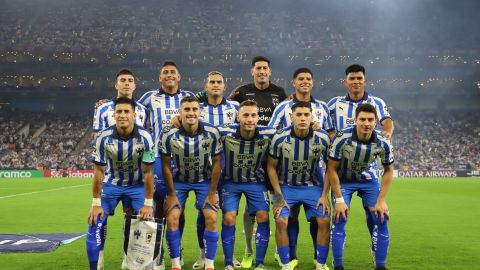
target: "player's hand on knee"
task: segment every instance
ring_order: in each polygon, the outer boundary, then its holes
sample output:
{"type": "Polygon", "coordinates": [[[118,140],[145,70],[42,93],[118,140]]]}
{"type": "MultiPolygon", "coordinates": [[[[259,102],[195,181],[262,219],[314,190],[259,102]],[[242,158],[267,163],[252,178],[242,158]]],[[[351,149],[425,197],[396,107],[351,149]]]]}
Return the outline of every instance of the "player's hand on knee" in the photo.
{"type": "Polygon", "coordinates": [[[209,195],[207,196],[202,208],[204,208],[208,205],[207,204],[215,211],[218,211],[219,207],[219,202],[218,195],[215,191],[215,193],[209,193],[209,195]]]}
{"type": "Polygon", "coordinates": [[[388,206],[384,200],[378,200],[376,204],[375,203],[374,212],[375,218],[378,218],[379,215],[382,223],[384,222],[385,218],[390,218],[389,209],[388,211],[388,206]]]}
{"type": "Polygon", "coordinates": [[[349,213],[349,209],[345,202],[337,202],[335,203],[334,214],[335,222],[338,223],[341,217],[342,218],[345,220],[347,219],[349,213]]]}
{"type": "Polygon", "coordinates": [[[273,204],[274,218],[277,218],[282,210],[285,206],[289,211],[290,209],[288,205],[284,199],[283,194],[275,194],[274,200],[273,204]]]}
{"type": "Polygon", "coordinates": [[[321,196],[318,201],[316,206],[317,210],[320,206],[324,207],[322,209],[322,215],[325,215],[326,212],[329,216],[331,212],[331,210],[330,203],[328,197],[329,196],[321,196]]]}
{"type": "Polygon", "coordinates": [[[140,209],[139,214],[140,218],[143,220],[151,220],[152,218],[153,208],[151,206],[147,206],[145,205],[140,209]]]}
{"type": "Polygon", "coordinates": [[[165,214],[167,213],[176,207],[181,208],[180,203],[177,196],[176,195],[170,196],[172,195],[168,195],[166,198],[164,205],[164,208],[165,214]]]}
{"type": "Polygon", "coordinates": [[[92,206],[92,209],[91,207],[89,215],[88,220],[88,224],[91,225],[96,225],[98,217],[100,216],[100,219],[103,219],[105,214],[103,208],[100,206],[92,206]]]}
{"type": "Polygon", "coordinates": [[[176,128],[180,128],[181,124],[181,119],[179,115],[174,116],[170,121],[169,124],[175,126],[176,128]]]}

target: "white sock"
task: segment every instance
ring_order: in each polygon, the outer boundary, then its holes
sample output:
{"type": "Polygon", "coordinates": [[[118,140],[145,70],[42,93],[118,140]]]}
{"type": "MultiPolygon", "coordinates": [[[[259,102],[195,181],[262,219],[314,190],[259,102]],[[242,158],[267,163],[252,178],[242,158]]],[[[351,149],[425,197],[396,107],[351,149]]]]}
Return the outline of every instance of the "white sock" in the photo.
{"type": "Polygon", "coordinates": [[[172,268],[176,268],[181,269],[181,266],[180,257],[176,257],[178,258],[172,258],[171,260],[172,264],[172,268]]]}
{"type": "Polygon", "coordinates": [[[208,259],[206,259],[205,262],[205,269],[212,268],[213,270],[214,266],[214,260],[208,259]]]}

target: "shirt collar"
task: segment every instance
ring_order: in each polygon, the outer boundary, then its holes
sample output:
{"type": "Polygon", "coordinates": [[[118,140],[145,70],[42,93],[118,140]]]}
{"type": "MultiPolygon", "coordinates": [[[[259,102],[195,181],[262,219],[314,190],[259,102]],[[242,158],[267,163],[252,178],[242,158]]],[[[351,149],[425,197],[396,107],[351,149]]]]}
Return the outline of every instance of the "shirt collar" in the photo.
{"type": "Polygon", "coordinates": [[[353,101],[350,97],[348,93],[347,94],[345,98],[346,101],[358,102],[362,100],[364,101],[368,100],[368,96],[369,96],[367,92],[365,90],[363,97],[358,101],[353,101]]]}
{"type": "Polygon", "coordinates": [[[259,134],[258,127],[255,128],[255,133],[253,138],[248,140],[241,137],[240,132],[240,124],[239,124],[235,132],[235,138],[243,140],[250,141],[255,139],[259,139],[260,138],[259,134]]]}
{"type": "Polygon", "coordinates": [[[113,128],[113,133],[112,135],[114,139],[118,139],[125,140],[125,141],[130,139],[133,138],[140,136],[139,129],[138,131],[138,127],[135,123],[134,125],[134,128],[132,132],[129,136],[128,138],[123,138],[119,136],[118,131],[115,124],[115,128],[113,128]]]}
{"type": "MultiPolygon", "coordinates": [[[[356,126],[354,126],[352,132],[352,140],[354,140],[358,142],[365,143],[365,142],[359,140],[357,134],[357,130],[356,126]]],[[[376,142],[377,140],[377,136],[375,130],[373,130],[372,135],[370,139],[367,143],[369,143],[376,142]]]]}
{"type": "Polygon", "coordinates": [[[291,132],[290,133],[291,137],[293,137],[297,138],[301,140],[304,140],[305,138],[309,138],[313,137],[313,128],[311,127],[309,127],[309,131],[307,137],[303,138],[301,138],[297,136],[296,135],[294,131],[294,127],[292,124],[291,128],[291,132]]]}
{"type": "Polygon", "coordinates": [[[162,87],[161,86],[158,90],[158,94],[160,95],[165,94],[163,95],[173,96],[178,94],[182,91],[181,90],[179,87],[177,90],[174,94],[170,94],[164,91],[162,87]]]}
{"type": "Polygon", "coordinates": [[[182,124],[179,129],[179,133],[184,136],[186,136],[193,137],[199,134],[203,133],[204,129],[204,125],[200,119],[198,125],[198,130],[197,134],[193,135],[190,135],[184,128],[182,124]]]}
{"type": "MultiPolygon", "coordinates": [[[[293,94],[293,103],[295,103],[299,102],[299,101],[296,96],[297,95],[293,94]]],[[[313,96],[311,94],[310,96],[310,100],[307,102],[314,103],[315,103],[315,100],[313,96]]]]}
{"type": "Polygon", "coordinates": [[[205,106],[212,106],[216,107],[222,105],[226,105],[227,103],[227,102],[226,98],[222,98],[222,101],[217,105],[213,105],[209,103],[208,102],[208,98],[207,98],[204,103],[205,106]]]}

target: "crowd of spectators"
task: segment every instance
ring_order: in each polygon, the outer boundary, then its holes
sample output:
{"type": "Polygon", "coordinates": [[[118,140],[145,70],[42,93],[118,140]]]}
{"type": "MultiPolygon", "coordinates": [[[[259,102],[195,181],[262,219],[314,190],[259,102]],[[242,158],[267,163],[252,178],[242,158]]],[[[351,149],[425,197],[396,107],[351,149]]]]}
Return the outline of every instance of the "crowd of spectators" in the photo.
{"type": "Polygon", "coordinates": [[[25,50],[88,52],[96,51],[105,52],[168,53],[184,52],[199,53],[234,51],[249,52],[253,50],[260,52],[295,53],[313,52],[330,55],[352,52],[362,56],[373,52],[382,55],[394,53],[412,55],[438,53],[444,50],[474,50],[480,39],[475,27],[478,23],[475,10],[466,6],[456,5],[463,14],[462,18],[473,17],[469,25],[460,20],[449,20],[446,16],[452,16],[448,1],[444,1],[433,8],[428,2],[422,3],[389,6],[379,0],[368,1],[361,4],[354,0],[331,3],[306,1],[280,1],[274,0],[260,1],[198,1],[192,0],[161,2],[150,0],[133,5],[128,1],[97,1],[86,5],[82,2],[72,0],[58,1],[31,1],[23,0],[5,4],[0,13],[2,18],[0,47],[25,50]],[[429,10],[427,16],[417,10],[429,10]],[[463,31],[456,31],[461,26],[463,31]],[[354,5],[355,9],[348,7],[354,5]]]}
{"type": "MultiPolygon", "coordinates": [[[[480,112],[474,111],[449,113],[445,112],[435,112],[418,111],[414,112],[394,112],[395,122],[394,142],[395,152],[395,168],[402,170],[472,170],[480,166],[480,127],[478,123],[480,112]]],[[[45,131],[38,137],[28,136],[24,138],[18,135],[18,130],[29,122],[20,117],[18,121],[14,118],[2,122],[0,141],[0,169],[34,169],[38,168],[49,169],[92,169],[91,161],[90,119],[76,116],[42,116],[35,122],[44,122],[46,126],[45,131]]]]}

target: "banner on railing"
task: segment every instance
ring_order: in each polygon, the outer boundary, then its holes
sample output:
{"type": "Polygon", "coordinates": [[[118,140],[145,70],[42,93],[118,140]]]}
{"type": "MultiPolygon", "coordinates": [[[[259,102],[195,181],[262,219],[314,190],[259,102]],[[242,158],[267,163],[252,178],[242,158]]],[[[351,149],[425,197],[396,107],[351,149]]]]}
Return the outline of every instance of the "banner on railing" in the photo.
{"type": "Polygon", "coordinates": [[[0,178],[29,178],[42,177],[44,176],[44,172],[41,170],[0,170],[0,178]]]}
{"type": "Polygon", "coordinates": [[[51,178],[63,178],[61,177],[70,178],[93,178],[94,172],[93,170],[45,170],[44,173],[44,177],[51,178]]]}

